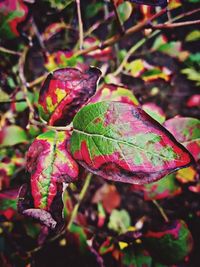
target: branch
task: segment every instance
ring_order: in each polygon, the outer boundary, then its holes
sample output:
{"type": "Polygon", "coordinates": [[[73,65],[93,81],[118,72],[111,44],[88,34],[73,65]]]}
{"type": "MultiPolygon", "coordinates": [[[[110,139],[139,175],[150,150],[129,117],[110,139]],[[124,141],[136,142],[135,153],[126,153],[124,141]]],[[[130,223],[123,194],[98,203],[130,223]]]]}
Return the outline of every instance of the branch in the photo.
{"type": "Polygon", "coordinates": [[[188,21],[176,23],[166,23],[162,24],[152,25],[150,26],[154,29],[159,29],[172,28],[185,26],[197,24],[200,24],[200,20],[195,20],[191,21],[188,21]]]}
{"type": "Polygon", "coordinates": [[[97,49],[103,49],[108,46],[110,46],[122,39],[123,39],[133,34],[134,33],[139,31],[146,27],[152,21],[157,18],[161,16],[165,13],[167,9],[165,8],[159,12],[153,15],[151,18],[141,22],[136,25],[133,26],[127,30],[124,34],[125,35],[117,34],[106,40],[101,43],[99,44],[101,45],[95,45],[91,47],[81,50],[75,53],[74,56],[77,56],[86,54],[97,49]]]}
{"type": "Polygon", "coordinates": [[[21,53],[16,51],[5,48],[1,46],[0,47],[0,52],[6,53],[14,55],[21,56],[21,53]]]}
{"type": "Polygon", "coordinates": [[[83,26],[81,12],[80,4],[80,0],[76,0],[77,10],[78,17],[79,31],[79,46],[81,50],[83,47],[83,38],[84,40],[83,35],[83,26]]]}
{"type": "Polygon", "coordinates": [[[21,84],[21,88],[24,94],[24,98],[26,99],[27,104],[29,108],[30,113],[29,114],[29,121],[31,121],[34,117],[34,108],[28,97],[28,93],[26,79],[24,75],[24,68],[26,57],[28,51],[28,47],[25,47],[25,48],[22,54],[19,59],[19,76],[21,84]]]}

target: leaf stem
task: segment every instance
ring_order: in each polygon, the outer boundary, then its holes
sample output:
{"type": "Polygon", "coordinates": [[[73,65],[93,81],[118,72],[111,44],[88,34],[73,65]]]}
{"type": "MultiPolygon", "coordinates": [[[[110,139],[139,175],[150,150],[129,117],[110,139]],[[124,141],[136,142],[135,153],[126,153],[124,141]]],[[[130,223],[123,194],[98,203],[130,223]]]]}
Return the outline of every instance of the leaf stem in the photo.
{"type": "Polygon", "coordinates": [[[70,231],[72,224],[74,221],[77,215],[79,207],[85,195],[90,183],[92,175],[93,174],[89,173],[88,174],[85,181],[82,189],[80,193],[78,201],[74,207],[74,208],[71,215],[70,219],[67,226],[67,230],[70,231]]]}
{"type": "Polygon", "coordinates": [[[152,201],[159,211],[165,222],[168,223],[169,221],[169,219],[164,210],[156,200],[152,200],[152,201]]]}

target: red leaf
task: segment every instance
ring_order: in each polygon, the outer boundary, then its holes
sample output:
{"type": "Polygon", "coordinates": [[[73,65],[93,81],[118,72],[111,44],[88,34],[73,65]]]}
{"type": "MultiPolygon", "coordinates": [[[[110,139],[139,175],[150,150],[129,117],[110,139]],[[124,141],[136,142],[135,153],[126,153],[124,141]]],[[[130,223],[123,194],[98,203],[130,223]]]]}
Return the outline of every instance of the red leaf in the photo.
{"type": "Polygon", "coordinates": [[[120,204],[121,200],[120,196],[115,186],[114,185],[110,185],[106,183],[103,186],[98,189],[94,195],[93,200],[92,198],[92,203],[97,203],[102,202],[102,204],[105,210],[109,213],[111,213],[113,209],[117,208],[120,204]]]}
{"type": "Polygon", "coordinates": [[[77,69],[73,68],[66,68],[57,70],[49,74],[42,87],[39,98],[39,109],[41,117],[45,120],[49,121],[49,125],[64,125],[69,124],[72,120],[77,111],[81,108],[96,91],[96,84],[101,74],[100,70],[96,68],[89,68],[89,70],[84,73],[77,69]]]}

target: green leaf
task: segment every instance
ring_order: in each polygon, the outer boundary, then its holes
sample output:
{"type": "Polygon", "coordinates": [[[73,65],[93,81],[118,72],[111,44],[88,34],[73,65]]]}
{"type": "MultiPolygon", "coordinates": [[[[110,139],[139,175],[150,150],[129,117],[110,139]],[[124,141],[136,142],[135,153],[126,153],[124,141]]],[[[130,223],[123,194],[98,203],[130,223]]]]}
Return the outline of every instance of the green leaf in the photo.
{"type": "Polygon", "coordinates": [[[196,41],[200,39],[200,31],[198,30],[194,30],[192,31],[186,36],[185,40],[189,42],[194,41],[196,41]]]}
{"type": "Polygon", "coordinates": [[[111,214],[109,219],[108,228],[119,233],[120,234],[126,232],[131,225],[131,220],[129,215],[127,211],[125,210],[118,210],[114,209],[111,214]]]}
{"type": "Polygon", "coordinates": [[[185,74],[187,77],[187,79],[191,80],[197,83],[196,84],[196,85],[200,85],[200,72],[193,68],[184,68],[186,69],[182,69],[181,73],[185,74]]]}
{"type": "Polygon", "coordinates": [[[152,182],[161,178],[171,172],[189,165],[193,161],[192,157],[186,149],[174,139],[174,137],[163,127],[153,119],[140,108],[126,103],[112,102],[108,101],[87,105],[78,112],[73,121],[74,128],[70,142],[70,147],[72,155],[79,163],[90,171],[103,177],[110,180],[136,184],[142,184],[152,182]]]}
{"type": "Polygon", "coordinates": [[[52,8],[55,8],[61,11],[61,10],[65,8],[75,0],[46,0],[44,1],[49,2],[52,8]]]}
{"type": "Polygon", "coordinates": [[[117,9],[119,16],[121,22],[123,23],[127,20],[128,20],[131,15],[133,10],[133,6],[127,1],[125,1],[117,7],[117,9]]]}
{"type": "Polygon", "coordinates": [[[0,147],[9,146],[17,145],[18,144],[23,143],[27,143],[28,141],[28,139],[26,133],[21,127],[15,125],[11,125],[9,126],[5,126],[0,133],[0,147]]]}

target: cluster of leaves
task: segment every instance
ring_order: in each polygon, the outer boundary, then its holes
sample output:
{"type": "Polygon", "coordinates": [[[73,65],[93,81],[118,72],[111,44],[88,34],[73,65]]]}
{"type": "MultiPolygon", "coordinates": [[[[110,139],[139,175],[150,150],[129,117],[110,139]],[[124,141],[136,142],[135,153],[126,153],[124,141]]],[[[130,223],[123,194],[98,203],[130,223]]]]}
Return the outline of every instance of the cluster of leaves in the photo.
{"type": "MultiPolygon", "coordinates": [[[[2,104],[0,143],[1,153],[0,178],[1,234],[1,260],[4,266],[17,265],[24,266],[34,260],[42,265],[41,260],[55,249],[63,252],[68,263],[71,259],[73,266],[78,266],[88,259],[92,266],[164,266],[190,266],[190,261],[195,267],[197,242],[199,233],[194,226],[199,220],[198,197],[200,190],[198,167],[200,156],[200,122],[196,117],[199,107],[199,93],[196,86],[198,85],[199,53],[193,47],[199,39],[199,29],[190,28],[183,34],[178,32],[174,41],[173,30],[165,31],[150,29],[144,29],[124,41],[117,37],[119,42],[114,46],[102,47],[101,42],[105,40],[105,31],[109,35],[119,36],[117,32],[129,29],[132,24],[150,20],[153,14],[160,10],[156,6],[166,6],[167,1],[89,1],[81,6],[85,37],[81,40],[80,13],[78,18],[74,15],[79,1],[55,1],[45,0],[40,3],[36,1],[5,0],[0,3],[0,32],[3,37],[0,41],[1,73],[0,95],[2,104]],[[187,257],[194,248],[191,260],[187,257]],[[97,82],[101,75],[100,85],[97,89],[97,82]],[[42,18],[40,11],[47,14],[42,18]],[[24,238],[29,245],[25,247],[24,238]],[[190,198],[194,199],[194,204],[190,202],[190,198]],[[169,217],[163,211],[164,206],[169,217]],[[79,22],[79,30],[75,21],[79,22]],[[150,6],[139,5],[145,3],[150,6]],[[81,256],[77,260],[77,253],[81,256]]],[[[171,15],[182,14],[192,2],[171,0],[169,4],[171,15]]],[[[62,256],[57,266],[64,266],[65,262],[62,256]]],[[[159,17],[159,23],[164,23],[168,18],[159,17]]]]}

